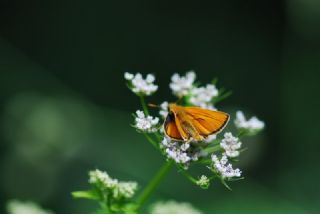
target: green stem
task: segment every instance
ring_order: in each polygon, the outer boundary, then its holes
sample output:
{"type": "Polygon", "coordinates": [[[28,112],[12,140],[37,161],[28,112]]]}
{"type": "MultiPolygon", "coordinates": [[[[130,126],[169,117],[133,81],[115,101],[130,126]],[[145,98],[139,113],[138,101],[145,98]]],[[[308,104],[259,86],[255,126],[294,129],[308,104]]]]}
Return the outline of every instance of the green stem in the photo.
{"type": "Polygon", "coordinates": [[[217,146],[209,147],[204,149],[205,152],[211,153],[221,150],[221,146],[219,145],[215,145],[217,146]]]}
{"type": "Polygon", "coordinates": [[[145,188],[138,198],[137,201],[138,208],[142,206],[146,201],[159,185],[161,181],[162,181],[164,177],[169,171],[172,167],[173,166],[173,162],[171,161],[166,161],[162,167],[161,167],[157,173],[145,188]]]}
{"type": "Polygon", "coordinates": [[[197,183],[197,179],[196,179],[188,173],[183,169],[181,169],[180,173],[184,176],[190,181],[195,184],[197,183]]]}
{"type": "Polygon", "coordinates": [[[140,100],[144,113],[146,116],[150,114],[149,113],[147,106],[145,102],[144,96],[140,95],[139,98],[140,96],[140,100]]]}
{"type": "Polygon", "coordinates": [[[150,143],[151,144],[158,150],[159,149],[156,142],[146,133],[143,133],[143,134],[150,143]]]}

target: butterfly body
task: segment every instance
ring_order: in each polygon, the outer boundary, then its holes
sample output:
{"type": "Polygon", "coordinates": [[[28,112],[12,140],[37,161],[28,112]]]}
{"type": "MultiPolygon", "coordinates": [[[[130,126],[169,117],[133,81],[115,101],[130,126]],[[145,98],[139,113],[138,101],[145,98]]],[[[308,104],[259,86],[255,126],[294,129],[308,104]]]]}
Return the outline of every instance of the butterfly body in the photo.
{"type": "Polygon", "coordinates": [[[218,133],[220,131],[225,127],[229,119],[229,115],[226,113],[218,111],[215,111],[198,107],[185,107],[177,105],[173,103],[169,105],[169,112],[164,124],[164,130],[166,135],[170,138],[174,140],[189,142],[192,141],[200,141],[204,140],[207,136],[218,133]]]}

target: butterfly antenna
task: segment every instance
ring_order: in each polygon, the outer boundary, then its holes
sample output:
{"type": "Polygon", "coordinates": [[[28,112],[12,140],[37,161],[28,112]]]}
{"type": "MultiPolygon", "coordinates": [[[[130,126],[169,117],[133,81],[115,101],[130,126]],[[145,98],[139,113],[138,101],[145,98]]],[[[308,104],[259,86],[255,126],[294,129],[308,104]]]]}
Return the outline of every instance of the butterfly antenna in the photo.
{"type": "Polygon", "coordinates": [[[149,103],[148,106],[154,108],[160,108],[160,106],[155,104],[149,103]]]}

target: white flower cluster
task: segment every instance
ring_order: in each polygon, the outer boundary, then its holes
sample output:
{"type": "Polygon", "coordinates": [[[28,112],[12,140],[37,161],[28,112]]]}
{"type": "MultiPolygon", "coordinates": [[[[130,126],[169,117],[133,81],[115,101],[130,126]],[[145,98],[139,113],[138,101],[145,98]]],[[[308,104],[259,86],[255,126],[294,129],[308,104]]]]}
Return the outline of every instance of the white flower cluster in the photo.
{"type": "Polygon", "coordinates": [[[212,155],[211,158],[212,158],[213,166],[222,177],[223,178],[229,178],[236,177],[240,177],[242,172],[238,168],[234,170],[231,163],[228,163],[228,159],[226,155],[223,155],[220,161],[216,155],[212,155]]]}
{"type": "Polygon", "coordinates": [[[168,110],[169,104],[166,100],[165,103],[164,101],[161,105],[160,103],[160,109],[159,114],[164,118],[166,118],[168,114],[168,110]]]}
{"type": "Polygon", "coordinates": [[[225,155],[232,158],[235,157],[239,156],[240,153],[239,153],[238,149],[240,149],[242,144],[237,137],[234,137],[231,132],[227,132],[224,134],[224,138],[221,140],[220,145],[225,151],[225,155]]]}
{"type": "Polygon", "coordinates": [[[94,184],[99,186],[102,188],[107,189],[111,189],[115,187],[118,183],[119,182],[115,179],[113,179],[105,172],[101,171],[97,169],[93,171],[90,171],[89,174],[89,182],[90,184],[94,184]]]}
{"type": "Polygon", "coordinates": [[[171,77],[171,81],[170,85],[169,85],[174,95],[181,97],[187,95],[192,87],[196,77],[196,75],[194,71],[188,71],[185,76],[180,76],[180,75],[176,73],[171,77]]]}
{"type": "Polygon", "coordinates": [[[157,202],[151,206],[150,213],[151,214],[202,214],[202,212],[193,207],[190,203],[182,202],[179,203],[174,201],[169,201],[165,202],[157,202]]]}
{"type": "Polygon", "coordinates": [[[236,118],[234,122],[236,127],[239,129],[243,129],[249,132],[250,133],[255,133],[263,129],[265,125],[263,121],[261,121],[256,117],[252,117],[248,120],[247,121],[242,111],[237,111],[236,114],[236,118]]]}
{"type": "Polygon", "coordinates": [[[218,96],[218,91],[215,85],[209,84],[208,83],[206,87],[193,88],[191,91],[191,96],[189,99],[190,103],[196,106],[203,107],[201,108],[215,109],[211,102],[214,97],[218,96]]]}
{"type": "Polygon", "coordinates": [[[113,197],[117,199],[124,198],[130,198],[134,195],[136,190],[137,190],[137,183],[135,182],[130,181],[128,182],[119,182],[115,189],[113,191],[113,197]]]}
{"type": "Polygon", "coordinates": [[[208,187],[210,183],[210,179],[206,176],[205,175],[201,175],[200,179],[197,181],[196,182],[196,183],[198,186],[207,188],[208,187]]]}
{"type": "Polygon", "coordinates": [[[135,127],[141,131],[145,132],[152,133],[157,131],[157,126],[159,122],[159,118],[158,117],[146,116],[143,111],[139,110],[137,110],[136,113],[135,123],[135,127]]]}
{"type": "Polygon", "coordinates": [[[190,145],[189,143],[180,143],[172,141],[168,138],[164,137],[163,141],[161,142],[161,146],[165,151],[168,158],[174,160],[175,162],[179,164],[182,164],[186,167],[184,168],[188,168],[188,164],[192,161],[194,161],[198,160],[200,153],[193,150],[190,145]]]}
{"type": "Polygon", "coordinates": [[[11,200],[13,201],[9,201],[7,205],[7,210],[9,214],[53,214],[53,212],[48,210],[44,210],[38,205],[33,202],[23,202],[16,200],[11,200]]]}
{"type": "Polygon", "coordinates": [[[113,197],[113,198],[117,199],[126,198],[131,198],[134,194],[137,189],[137,183],[135,182],[124,182],[120,181],[120,182],[116,179],[111,178],[107,173],[97,169],[89,172],[89,183],[94,185],[101,190],[105,192],[111,192],[113,197]]]}
{"type": "Polygon", "coordinates": [[[157,91],[158,87],[158,86],[154,84],[155,78],[155,76],[151,74],[147,74],[146,79],[143,79],[142,74],[139,73],[135,74],[136,75],[127,72],[124,74],[124,78],[130,82],[131,84],[129,85],[132,91],[137,94],[140,95],[146,95],[148,96],[152,94],[157,91]]]}

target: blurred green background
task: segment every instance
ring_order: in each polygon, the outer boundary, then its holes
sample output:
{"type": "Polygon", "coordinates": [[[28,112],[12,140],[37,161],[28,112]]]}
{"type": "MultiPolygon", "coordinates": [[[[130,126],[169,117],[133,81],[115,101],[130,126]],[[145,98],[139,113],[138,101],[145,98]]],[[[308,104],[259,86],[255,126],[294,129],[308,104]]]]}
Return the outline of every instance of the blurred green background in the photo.
{"type": "Polygon", "coordinates": [[[0,213],[5,213],[4,209],[6,201],[13,198],[35,201],[59,214],[68,213],[86,214],[95,207],[95,203],[71,199],[70,191],[87,188],[87,171],[97,167],[122,180],[136,180],[143,187],[165,160],[129,125],[132,121],[131,112],[140,108],[138,100],[126,87],[123,77],[124,71],[156,74],[160,90],[147,101],[158,104],[164,100],[174,101],[168,86],[171,75],[175,72],[183,73],[193,68],[197,73],[199,81],[206,83],[216,76],[220,79],[218,85],[232,90],[234,95],[222,103],[223,108],[232,111],[239,109],[255,114],[267,123],[266,131],[247,143],[248,149],[241,158],[240,166],[244,172],[245,180],[232,183],[233,192],[229,191],[216,181],[207,192],[192,185],[174,170],[169,174],[149,203],[161,199],[172,199],[190,202],[206,213],[320,213],[319,154],[320,104],[319,100],[320,52],[320,2],[313,0],[261,1],[120,1],[83,1],[79,0],[41,1],[1,0],[0,8],[0,213]]]}

